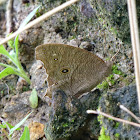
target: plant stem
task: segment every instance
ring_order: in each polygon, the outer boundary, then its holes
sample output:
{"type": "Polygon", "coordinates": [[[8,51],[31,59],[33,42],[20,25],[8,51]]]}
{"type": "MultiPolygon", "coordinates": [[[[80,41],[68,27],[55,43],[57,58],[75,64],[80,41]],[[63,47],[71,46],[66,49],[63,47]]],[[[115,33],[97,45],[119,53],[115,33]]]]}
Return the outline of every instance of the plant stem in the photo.
{"type": "Polygon", "coordinates": [[[22,76],[21,77],[25,79],[28,84],[31,84],[31,82],[27,75],[23,69],[19,69],[19,73],[20,72],[22,76]]]}
{"type": "Polygon", "coordinates": [[[31,82],[27,75],[23,69],[23,68],[19,60],[17,60],[17,65],[19,73],[23,74],[22,75],[21,77],[25,79],[30,85],[31,83],[31,82]]]}
{"type": "Polygon", "coordinates": [[[128,8],[129,17],[130,25],[131,39],[133,51],[134,60],[135,74],[136,80],[137,92],[138,98],[139,112],[140,114],[140,45],[139,38],[138,23],[137,18],[136,5],[136,1],[134,0],[127,0],[128,8]]]}

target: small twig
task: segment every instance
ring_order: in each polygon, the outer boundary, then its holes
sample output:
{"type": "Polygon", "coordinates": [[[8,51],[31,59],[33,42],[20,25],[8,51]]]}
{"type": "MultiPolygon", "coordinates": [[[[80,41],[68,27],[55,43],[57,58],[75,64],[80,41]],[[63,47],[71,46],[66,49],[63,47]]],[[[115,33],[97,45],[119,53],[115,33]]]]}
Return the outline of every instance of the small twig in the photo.
{"type": "Polygon", "coordinates": [[[140,45],[139,38],[138,23],[137,18],[136,5],[136,1],[134,0],[127,0],[128,6],[129,19],[130,23],[131,38],[133,51],[134,60],[135,72],[136,81],[137,91],[138,98],[139,110],[139,114],[140,112],[140,45]]]}
{"type": "Polygon", "coordinates": [[[6,84],[8,95],[9,93],[9,87],[5,82],[5,86],[6,84]]]}
{"type": "Polygon", "coordinates": [[[78,1],[79,0],[72,0],[68,1],[61,5],[57,7],[46,13],[34,20],[29,23],[24,27],[18,30],[9,36],[5,38],[5,39],[0,42],[0,46],[1,45],[5,43],[9,40],[13,38],[22,32],[26,30],[39,23],[42,21],[46,20],[48,18],[58,12],[71,5],[78,1]]]}
{"type": "Polygon", "coordinates": [[[121,46],[120,48],[121,44],[120,43],[118,51],[116,52],[114,56],[110,59],[110,61],[114,61],[112,60],[117,56],[120,51],[121,46]]]}
{"type": "Polygon", "coordinates": [[[6,32],[7,36],[10,32],[11,34],[12,29],[12,25],[13,23],[12,19],[13,13],[12,15],[13,9],[13,0],[8,0],[6,11],[6,23],[7,21],[6,25],[7,33],[6,32]]]}
{"type": "Polygon", "coordinates": [[[90,114],[95,114],[102,115],[108,118],[110,118],[116,121],[128,124],[138,127],[140,127],[140,124],[132,122],[118,118],[112,116],[102,112],[101,113],[98,109],[97,111],[93,110],[87,110],[87,113],[90,114]]]}
{"type": "Polygon", "coordinates": [[[138,121],[139,124],[140,122],[140,121],[139,117],[138,117],[125,107],[122,105],[120,105],[120,108],[125,111],[129,114],[136,120],[138,121]]]}

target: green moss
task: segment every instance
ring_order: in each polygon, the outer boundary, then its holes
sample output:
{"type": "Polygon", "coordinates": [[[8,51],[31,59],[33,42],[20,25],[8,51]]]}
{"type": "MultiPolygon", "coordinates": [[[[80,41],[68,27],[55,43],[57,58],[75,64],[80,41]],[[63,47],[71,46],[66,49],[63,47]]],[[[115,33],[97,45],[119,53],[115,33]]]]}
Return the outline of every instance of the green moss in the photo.
{"type": "Polygon", "coordinates": [[[98,115],[98,118],[97,118],[101,125],[103,124],[102,120],[103,116],[102,115],[98,115]]]}
{"type": "Polygon", "coordinates": [[[66,122],[64,125],[63,123],[63,127],[68,127],[68,124],[66,122]]]}
{"type": "Polygon", "coordinates": [[[110,140],[110,137],[105,134],[105,128],[103,126],[100,132],[100,135],[98,139],[99,140],[110,140]]]}
{"type": "MultiPolygon", "coordinates": [[[[110,140],[110,136],[106,135],[105,133],[106,127],[105,129],[103,125],[100,131],[100,135],[98,139],[99,140],[110,140]]],[[[103,116],[101,115],[98,116],[98,121],[100,122],[100,126],[101,125],[104,123],[102,122],[103,116]]],[[[113,136],[116,136],[114,137],[118,139],[120,135],[121,134],[117,133],[113,136]]],[[[117,122],[116,121],[115,128],[119,128],[118,127],[120,124],[121,123],[117,122]]],[[[113,120],[110,118],[108,118],[108,120],[113,120]]]]}
{"type": "Polygon", "coordinates": [[[76,121],[74,118],[70,120],[71,119],[67,119],[61,118],[65,116],[61,116],[60,114],[59,118],[57,115],[53,122],[52,121],[50,126],[50,124],[47,124],[46,128],[45,132],[46,130],[46,135],[52,135],[50,136],[54,135],[52,136],[56,138],[54,139],[62,137],[65,138],[63,137],[68,137],[70,136],[72,131],[75,129],[76,129],[77,126],[73,126],[76,124],[74,124],[76,121]]]}
{"type": "Polygon", "coordinates": [[[40,11],[39,13],[38,11],[36,14],[37,17],[40,17],[41,15],[40,11]]]}
{"type": "Polygon", "coordinates": [[[116,133],[115,136],[117,138],[119,138],[120,134],[118,133],[116,133]]]}
{"type": "MultiPolygon", "coordinates": [[[[110,140],[110,137],[105,134],[105,129],[103,125],[100,131],[100,135],[98,139],[99,140],[110,140]]],[[[98,120],[102,126],[103,123],[102,120],[103,116],[101,115],[98,116],[98,120]]]]}
{"type": "Polygon", "coordinates": [[[108,118],[108,120],[112,121],[113,119],[112,118],[108,118]]]}
{"type": "Polygon", "coordinates": [[[114,74],[123,75],[123,74],[119,69],[118,71],[118,66],[117,65],[113,65],[112,68],[113,75],[114,74]]]}
{"type": "Polygon", "coordinates": [[[73,119],[71,121],[73,124],[75,120],[73,119]]]}
{"type": "Polygon", "coordinates": [[[27,86],[23,86],[22,90],[23,92],[28,91],[29,91],[30,88],[27,86]]]}
{"type": "Polygon", "coordinates": [[[116,81],[114,75],[115,74],[116,74],[124,77],[125,75],[119,70],[117,65],[113,65],[112,68],[112,74],[107,77],[105,81],[102,82],[102,84],[97,85],[97,88],[102,89],[107,89],[111,83],[111,86],[115,85],[115,83],[116,83],[118,79],[116,81]],[[110,83],[110,84],[109,85],[109,83],[110,83]]]}
{"type": "Polygon", "coordinates": [[[98,84],[97,87],[97,88],[102,89],[107,89],[109,87],[109,83],[107,81],[103,81],[102,84],[98,84]]]}
{"type": "Polygon", "coordinates": [[[112,74],[108,77],[107,78],[107,82],[108,80],[111,84],[112,85],[116,84],[115,83],[114,75],[112,74]]]}
{"type": "Polygon", "coordinates": [[[118,122],[116,122],[115,128],[119,128],[118,127],[120,123],[118,122]]]}

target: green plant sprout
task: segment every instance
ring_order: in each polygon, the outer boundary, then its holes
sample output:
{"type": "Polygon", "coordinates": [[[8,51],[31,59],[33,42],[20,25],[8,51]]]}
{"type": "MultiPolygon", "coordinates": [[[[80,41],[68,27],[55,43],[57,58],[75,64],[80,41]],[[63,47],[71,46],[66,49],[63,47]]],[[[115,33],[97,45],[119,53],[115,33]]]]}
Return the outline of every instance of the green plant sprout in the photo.
{"type": "MultiPolygon", "coordinates": [[[[0,119],[2,122],[2,124],[0,124],[0,129],[6,129],[7,128],[9,132],[9,133],[5,130],[4,132],[6,136],[8,139],[8,140],[12,140],[12,135],[15,130],[19,130],[22,128],[19,128],[27,119],[30,115],[32,112],[30,113],[22,120],[17,124],[14,126],[10,125],[12,124],[7,123],[6,124],[2,118],[0,118],[0,119]]],[[[21,137],[20,136],[20,140],[30,140],[30,136],[28,127],[26,125],[25,127],[21,137]]]]}
{"type": "Polygon", "coordinates": [[[38,104],[38,98],[36,89],[33,89],[29,98],[30,106],[30,107],[35,108],[37,108],[38,104]]]}
{"type": "MultiPolygon", "coordinates": [[[[6,64],[3,63],[0,63],[1,67],[2,66],[6,68],[0,72],[0,79],[1,79],[9,75],[14,74],[19,76],[25,79],[27,83],[31,84],[29,83],[31,83],[29,78],[26,73],[23,69],[23,68],[19,60],[18,56],[19,52],[18,51],[18,46],[19,42],[18,40],[19,36],[20,35],[16,36],[14,41],[12,40],[8,41],[8,44],[11,49],[12,49],[9,53],[2,44],[1,46],[0,44],[0,54],[4,55],[5,56],[10,60],[11,60],[14,65],[15,66],[6,64]]],[[[41,6],[39,6],[33,10],[25,19],[20,26],[19,29],[24,27],[31,19],[36,13],[38,9],[41,6]]]]}
{"type": "Polygon", "coordinates": [[[18,35],[15,39],[14,43],[14,47],[12,51],[8,52],[4,47],[3,45],[0,45],[0,53],[2,54],[12,61],[12,62],[15,66],[5,64],[1,63],[0,64],[1,66],[6,67],[3,71],[0,72],[0,79],[1,79],[11,74],[14,74],[19,76],[23,78],[30,84],[30,80],[27,75],[23,69],[21,64],[18,58],[18,35]]]}

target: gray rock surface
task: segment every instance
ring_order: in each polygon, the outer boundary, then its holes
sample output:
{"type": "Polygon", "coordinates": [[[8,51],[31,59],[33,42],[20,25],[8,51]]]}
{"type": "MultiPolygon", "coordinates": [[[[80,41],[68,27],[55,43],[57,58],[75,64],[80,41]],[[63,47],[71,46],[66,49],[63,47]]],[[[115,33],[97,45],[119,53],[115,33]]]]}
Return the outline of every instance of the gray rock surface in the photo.
{"type": "MultiPolygon", "coordinates": [[[[116,117],[134,122],[136,122],[136,123],[138,122],[127,113],[121,109],[120,110],[119,105],[123,105],[131,111],[137,116],[139,117],[137,93],[135,85],[129,85],[131,86],[127,86],[113,93],[107,93],[103,95],[100,101],[100,107],[101,111],[109,114],[115,117],[116,117]]],[[[127,124],[123,124],[119,122],[114,121],[110,119],[102,117],[104,118],[101,119],[102,125],[103,126],[104,126],[106,130],[106,135],[109,135],[111,139],[115,139],[115,134],[119,134],[119,140],[136,140],[140,139],[139,135],[138,134],[140,130],[140,128],[135,127],[127,124]]]]}

